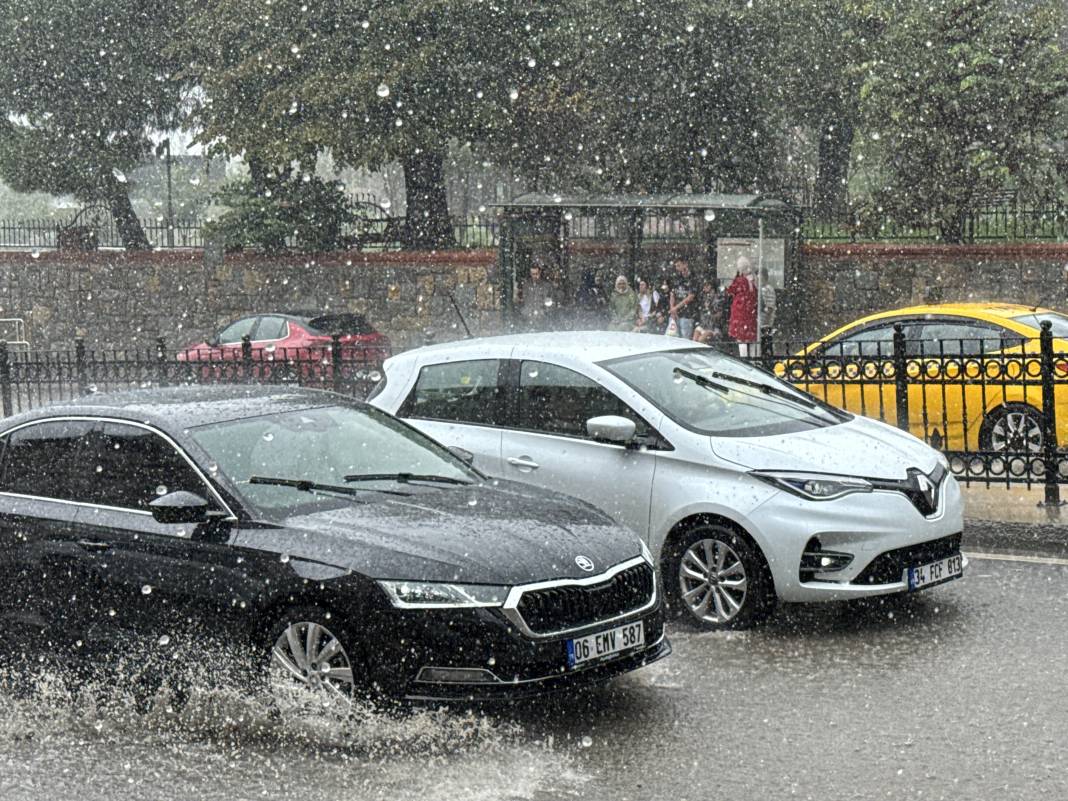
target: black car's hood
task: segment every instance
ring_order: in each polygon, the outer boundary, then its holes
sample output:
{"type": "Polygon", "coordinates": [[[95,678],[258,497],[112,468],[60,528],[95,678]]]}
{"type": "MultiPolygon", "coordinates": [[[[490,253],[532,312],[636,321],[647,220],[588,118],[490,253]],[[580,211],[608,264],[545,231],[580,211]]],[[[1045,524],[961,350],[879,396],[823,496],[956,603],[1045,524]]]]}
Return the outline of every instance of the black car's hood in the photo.
{"type": "Polygon", "coordinates": [[[368,493],[367,502],[347,502],[336,508],[288,518],[279,529],[242,530],[236,544],[350,569],[373,578],[479,583],[511,585],[558,578],[583,578],[641,554],[639,537],[580,500],[513,482],[496,481],[478,486],[431,488],[412,485],[410,498],[368,493]],[[594,569],[586,572],[577,566],[576,557],[582,555],[593,561],[594,569]]]}

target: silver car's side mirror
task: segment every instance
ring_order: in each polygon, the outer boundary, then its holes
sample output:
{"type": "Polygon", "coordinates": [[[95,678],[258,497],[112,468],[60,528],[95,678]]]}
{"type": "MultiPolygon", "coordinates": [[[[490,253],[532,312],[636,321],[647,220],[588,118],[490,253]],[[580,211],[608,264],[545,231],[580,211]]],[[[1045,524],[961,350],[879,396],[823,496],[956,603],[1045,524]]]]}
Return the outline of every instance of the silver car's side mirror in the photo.
{"type": "Polygon", "coordinates": [[[447,448],[451,453],[467,465],[472,466],[475,458],[475,454],[461,447],[453,445],[447,448]]]}
{"type": "Polygon", "coordinates": [[[586,429],[589,436],[596,440],[626,445],[634,439],[636,432],[636,426],[634,421],[620,416],[608,415],[588,419],[586,423],[586,429]]]}

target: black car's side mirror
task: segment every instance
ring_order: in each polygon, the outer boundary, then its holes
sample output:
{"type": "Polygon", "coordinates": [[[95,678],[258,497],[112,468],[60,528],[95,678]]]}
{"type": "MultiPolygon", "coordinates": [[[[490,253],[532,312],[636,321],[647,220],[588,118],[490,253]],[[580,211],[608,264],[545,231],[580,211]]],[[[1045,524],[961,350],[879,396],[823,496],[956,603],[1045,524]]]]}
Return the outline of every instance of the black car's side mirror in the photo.
{"type": "Polygon", "coordinates": [[[448,450],[468,466],[472,466],[475,458],[475,454],[465,449],[458,446],[448,446],[448,450]]]}
{"type": "Polygon", "coordinates": [[[166,524],[197,524],[206,522],[209,518],[210,505],[203,497],[187,491],[177,491],[168,493],[153,500],[149,505],[153,518],[158,522],[166,524]]]}

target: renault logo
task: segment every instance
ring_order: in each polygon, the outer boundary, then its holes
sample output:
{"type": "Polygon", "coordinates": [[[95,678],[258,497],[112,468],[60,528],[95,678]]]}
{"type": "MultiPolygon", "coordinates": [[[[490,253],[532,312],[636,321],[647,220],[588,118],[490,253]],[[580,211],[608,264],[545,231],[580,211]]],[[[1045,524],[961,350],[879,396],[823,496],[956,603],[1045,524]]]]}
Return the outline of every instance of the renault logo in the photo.
{"type": "Polygon", "coordinates": [[[927,475],[918,470],[911,470],[911,475],[912,481],[916,489],[922,498],[929,513],[933,513],[937,507],[937,487],[927,475]]]}
{"type": "Polygon", "coordinates": [[[580,555],[575,558],[576,565],[585,572],[592,572],[595,566],[593,561],[590,558],[583,555],[580,555]]]}

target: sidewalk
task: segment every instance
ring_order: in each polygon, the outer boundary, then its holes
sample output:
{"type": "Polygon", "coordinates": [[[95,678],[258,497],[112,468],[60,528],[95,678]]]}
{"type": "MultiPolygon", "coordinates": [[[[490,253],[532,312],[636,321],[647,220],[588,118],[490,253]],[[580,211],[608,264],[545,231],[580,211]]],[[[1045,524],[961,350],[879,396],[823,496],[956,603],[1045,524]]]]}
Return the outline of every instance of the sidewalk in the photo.
{"type": "MultiPolygon", "coordinates": [[[[964,550],[1026,555],[1040,555],[1068,559],[1068,507],[1053,511],[1038,505],[1044,498],[1044,488],[1035,488],[974,485],[970,487],[962,486],[966,518],[963,545],[964,550]]],[[[1068,500],[1068,485],[1062,487],[1063,496],[1068,500]]]]}

